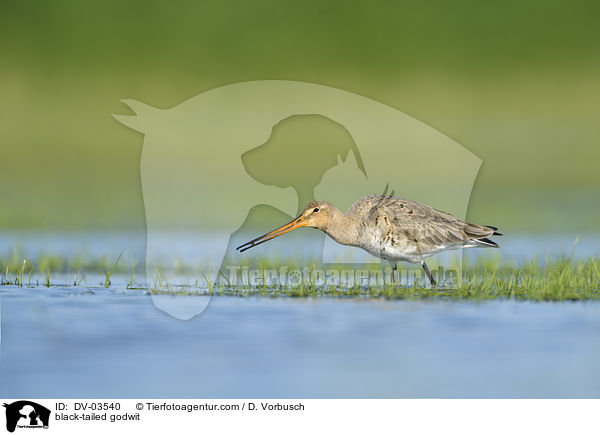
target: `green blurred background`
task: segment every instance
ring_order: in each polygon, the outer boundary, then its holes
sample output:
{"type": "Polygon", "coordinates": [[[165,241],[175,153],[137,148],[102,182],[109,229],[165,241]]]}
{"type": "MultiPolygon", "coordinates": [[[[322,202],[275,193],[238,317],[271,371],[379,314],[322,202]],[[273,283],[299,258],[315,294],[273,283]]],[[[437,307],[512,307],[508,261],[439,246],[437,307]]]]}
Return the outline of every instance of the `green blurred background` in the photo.
{"type": "Polygon", "coordinates": [[[139,175],[139,161],[143,137],[113,120],[111,113],[131,113],[118,100],[131,97],[165,109],[212,88],[244,80],[285,79],[319,83],[364,95],[406,112],[446,134],[484,159],[472,196],[468,218],[514,231],[597,231],[600,206],[598,201],[600,144],[600,3],[593,1],[518,1],[494,2],[464,1],[388,2],[256,1],[184,2],[62,1],[4,1],[0,2],[0,199],[0,229],[80,230],[143,229],[145,220],[139,175]]]}

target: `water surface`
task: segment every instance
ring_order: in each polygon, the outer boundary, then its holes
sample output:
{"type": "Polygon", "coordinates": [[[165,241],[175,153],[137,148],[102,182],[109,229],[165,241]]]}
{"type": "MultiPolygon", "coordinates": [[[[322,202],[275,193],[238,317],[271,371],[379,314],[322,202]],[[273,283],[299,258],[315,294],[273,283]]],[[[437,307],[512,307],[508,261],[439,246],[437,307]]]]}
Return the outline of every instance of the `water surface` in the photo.
{"type": "MultiPolygon", "coordinates": [[[[56,279],[62,286],[35,289],[0,286],[1,339],[0,344],[0,395],[6,397],[224,397],[534,397],[600,397],[600,302],[541,303],[508,301],[466,302],[379,300],[212,297],[204,313],[186,322],[172,317],[157,309],[145,290],[126,291],[127,277],[115,276],[110,289],[102,288],[103,275],[87,274],[81,287],[71,287],[67,278],[56,279]]],[[[7,253],[16,245],[32,260],[45,253],[117,256],[125,248],[128,256],[144,254],[145,238],[143,234],[88,234],[0,235],[0,248],[7,253]]],[[[551,237],[511,236],[503,238],[502,255],[524,262],[536,255],[568,255],[577,235],[551,237]]],[[[597,254],[599,236],[584,236],[573,253],[576,258],[597,254]]],[[[183,235],[165,235],[166,244],[180,246],[184,258],[199,240],[183,235]]],[[[183,300],[203,296],[177,296],[183,300]]],[[[206,253],[210,253],[210,242],[205,244],[206,253]]]]}
{"type": "Polygon", "coordinates": [[[2,335],[0,365],[0,395],[7,397],[404,397],[600,397],[600,303],[453,302],[347,300],[325,299],[321,300],[213,297],[203,314],[189,321],[177,320],[156,309],[147,294],[109,290],[54,289],[35,290],[3,287],[0,291],[2,319],[2,335]]]}

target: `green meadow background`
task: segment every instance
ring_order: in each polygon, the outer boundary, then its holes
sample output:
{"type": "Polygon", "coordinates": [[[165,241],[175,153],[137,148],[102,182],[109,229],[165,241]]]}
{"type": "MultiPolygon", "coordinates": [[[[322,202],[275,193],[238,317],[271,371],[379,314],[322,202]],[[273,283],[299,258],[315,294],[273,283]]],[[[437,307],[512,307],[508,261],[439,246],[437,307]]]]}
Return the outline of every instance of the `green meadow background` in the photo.
{"type": "Polygon", "coordinates": [[[364,95],[406,112],[446,134],[482,158],[484,162],[473,190],[468,218],[510,231],[539,232],[598,232],[600,170],[600,3],[593,1],[427,1],[423,2],[271,1],[168,2],[164,1],[1,1],[0,8],[0,230],[143,230],[145,223],[138,164],[144,137],[113,120],[111,113],[131,113],[119,100],[130,97],[166,109],[211,88],[245,80],[280,79],[314,82],[364,95]]]}

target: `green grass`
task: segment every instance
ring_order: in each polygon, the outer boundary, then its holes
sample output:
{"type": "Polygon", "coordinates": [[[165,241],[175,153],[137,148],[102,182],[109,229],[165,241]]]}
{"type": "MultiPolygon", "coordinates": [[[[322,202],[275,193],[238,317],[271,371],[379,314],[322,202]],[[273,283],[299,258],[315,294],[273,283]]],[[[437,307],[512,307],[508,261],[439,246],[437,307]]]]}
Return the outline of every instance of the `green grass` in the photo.
{"type": "MultiPolygon", "coordinates": [[[[471,300],[478,301],[495,299],[545,301],[575,301],[600,300],[600,257],[575,260],[570,257],[546,258],[542,261],[535,259],[521,263],[515,263],[491,257],[483,258],[473,264],[463,264],[461,283],[452,286],[442,278],[438,287],[431,287],[424,284],[420,277],[420,271],[415,271],[417,278],[412,285],[393,285],[387,281],[365,286],[355,282],[348,285],[331,285],[326,282],[317,282],[310,278],[300,281],[297,285],[283,284],[272,285],[266,284],[250,285],[247,277],[242,277],[237,284],[231,283],[226,276],[220,275],[218,279],[211,279],[200,267],[195,274],[177,275],[177,282],[169,282],[165,273],[158,269],[149,286],[134,285],[135,257],[121,261],[123,253],[117,259],[110,262],[106,259],[86,260],[69,260],[65,258],[44,256],[35,261],[10,257],[0,259],[0,285],[22,288],[85,287],[100,289],[110,287],[110,277],[116,272],[124,283],[111,286],[117,290],[142,290],[152,294],[278,297],[301,298],[331,298],[437,300],[471,300]],[[111,270],[105,281],[88,283],[84,274],[89,273],[97,279],[106,264],[110,264],[111,270]],[[68,264],[77,264],[76,272],[68,268],[68,264]]],[[[284,264],[261,261],[259,271],[278,269],[284,264]]],[[[292,264],[287,262],[286,267],[303,269],[305,264],[292,264]]],[[[377,265],[369,265],[368,272],[382,271],[377,265]]],[[[309,266],[306,270],[313,272],[314,268],[309,266]]],[[[194,269],[188,266],[188,272],[194,269]]]]}
{"type": "Polygon", "coordinates": [[[119,255],[114,264],[112,268],[109,272],[105,272],[106,280],[105,278],[104,286],[105,288],[109,288],[111,284],[111,280],[110,279],[112,275],[117,267],[120,260],[124,252],[123,250],[119,255]]]}

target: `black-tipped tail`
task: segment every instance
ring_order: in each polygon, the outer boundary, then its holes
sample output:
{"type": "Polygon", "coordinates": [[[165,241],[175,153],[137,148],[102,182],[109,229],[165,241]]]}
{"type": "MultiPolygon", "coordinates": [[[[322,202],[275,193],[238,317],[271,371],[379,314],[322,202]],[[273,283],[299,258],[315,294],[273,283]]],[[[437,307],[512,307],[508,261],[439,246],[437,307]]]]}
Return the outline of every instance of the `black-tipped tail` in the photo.
{"type": "Polygon", "coordinates": [[[473,240],[477,243],[481,245],[489,246],[490,247],[499,248],[499,244],[487,238],[483,238],[479,239],[473,240]]]}
{"type": "Polygon", "coordinates": [[[490,225],[485,225],[485,227],[491,229],[493,232],[492,236],[493,235],[500,236],[504,235],[502,233],[498,232],[498,228],[490,225]]]}

